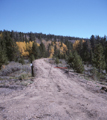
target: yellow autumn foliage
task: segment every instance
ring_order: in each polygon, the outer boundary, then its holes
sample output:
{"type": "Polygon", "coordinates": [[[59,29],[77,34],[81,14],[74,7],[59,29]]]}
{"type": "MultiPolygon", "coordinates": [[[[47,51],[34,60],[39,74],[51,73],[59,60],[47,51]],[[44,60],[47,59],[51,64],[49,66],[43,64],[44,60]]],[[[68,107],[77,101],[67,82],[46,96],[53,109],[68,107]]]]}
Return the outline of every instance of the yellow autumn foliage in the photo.
{"type": "MultiPolygon", "coordinates": [[[[63,42],[61,47],[61,42],[56,42],[56,48],[59,50],[60,50],[60,54],[65,54],[67,51],[68,50],[67,47],[63,42]]],[[[54,54],[55,44],[54,42],[52,42],[52,46],[51,44],[49,51],[50,55],[50,58],[52,58],[54,54]]]]}
{"type": "Polygon", "coordinates": [[[2,39],[3,36],[1,32],[0,36],[2,39]]]}
{"type": "MultiPolygon", "coordinates": [[[[76,49],[77,49],[78,45],[80,44],[80,40],[76,40],[73,45],[73,48],[76,49]]],[[[86,40],[82,40],[83,44],[85,41],[86,40]]]]}
{"type": "Polygon", "coordinates": [[[54,53],[54,46],[50,46],[49,50],[50,56],[50,58],[52,58],[54,53]]]}
{"type": "MultiPolygon", "coordinates": [[[[26,41],[22,42],[16,42],[17,46],[18,44],[19,50],[21,53],[21,55],[27,57],[25,56],[29,56],[29,51],[31,51],[32,47],[34,41],[24,42],[26,41]]],[[[59,49],[61,54],[65,54],[67,50],[68,50],[66,45],[65,45],[63,42],[61,47],[61,42],[56,42],[56,49],[57,47],[58,51],[59,49]]],[[[54,53],[55,45],[55,44],[53,41],[52,44],[49,49],[50,58],[52,58],[54,53]]],[[[44,44],[47,49],[48,45],[52,42],[50,41],[43,41],[44,44]]],[[[38,44],[37,42],[37,46],[41,46],[38,44]]]]}
{"type": "Polygon", "coordinates": [[[66,45],[63,43],[62,42],[62,47],[60,48],[60,52],[61,54],[65,54],[66,53],[68,49],[66,45]]]}
{"type": "Polygon", "coordinates": [[[56,46],[58,50],[60,50],[61,55],[62,54],[65,54],[66,53],[68,49],[66,45],[65,45],[63,42],[61,47],[61,42],[56,42],[56,46]]]}
{"type": "MultiPolygon", "coordinates": [[[[22,56],[28,56],[29,55],[29,51],[31,51],[32,47],[34,41],[24,42],[26,41],[22,42],[16,42],[17,46],[18,44],[19,51],[20,51],[22,56]]],[[[37,45],[39,46],[38,42],[37,45]]]]}

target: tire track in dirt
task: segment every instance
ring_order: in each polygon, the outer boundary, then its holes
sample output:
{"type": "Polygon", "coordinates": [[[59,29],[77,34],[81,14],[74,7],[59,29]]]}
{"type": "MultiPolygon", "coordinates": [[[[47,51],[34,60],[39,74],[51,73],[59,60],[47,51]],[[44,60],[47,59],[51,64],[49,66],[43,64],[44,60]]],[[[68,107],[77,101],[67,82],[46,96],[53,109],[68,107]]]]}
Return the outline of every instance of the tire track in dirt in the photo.
{"type": "MultiPolygon", "coordinates": [[[[0,103],[6,113],[4,114],[6,120],[107,120],[107,100],[100,97],[96,94],[95,94],[81,86],[77,81],[78,78],[76,76],[67,78],[67,77],[64,73],[64,72],[59,69],[55,68],[47,62],[45,62],[49,60],[47,59],[39,59],[33,62],[36,76],[33,84],[30,85],[30,86],[23,90],[16,92],[18,93],[14,92],[10,95],[6,96],[0,96],[0,103]]],[[[2,110],[1,108],[1,116],[3,115],[2,110]]]]}

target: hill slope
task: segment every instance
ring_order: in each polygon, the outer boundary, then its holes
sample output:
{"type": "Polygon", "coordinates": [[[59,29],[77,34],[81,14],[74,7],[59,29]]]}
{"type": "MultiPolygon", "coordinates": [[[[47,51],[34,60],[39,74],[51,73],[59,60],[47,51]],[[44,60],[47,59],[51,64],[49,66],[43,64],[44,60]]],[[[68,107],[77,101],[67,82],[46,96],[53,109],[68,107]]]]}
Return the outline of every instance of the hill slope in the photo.
{"type": "Polygon", "coordinates": [[[4,117],[7,120],[107,120],[107,94],[105,93],[100,93],[100,89],[96,86],[101,86],[90,81],[86,82],[87,81],[74,74],[70,74],[68,78],[67,75],[63,73],[65,72],[57,68],[55,68],[48,63],[48,59],[40,59],[35,61],[34,62],[34,68],[37,74],[34,80],[34,83],[29,86],[23,90],[15,91],[10,94],[6,95],[2,94],[0,96],[0,120],[3,120],[4,117]]]}

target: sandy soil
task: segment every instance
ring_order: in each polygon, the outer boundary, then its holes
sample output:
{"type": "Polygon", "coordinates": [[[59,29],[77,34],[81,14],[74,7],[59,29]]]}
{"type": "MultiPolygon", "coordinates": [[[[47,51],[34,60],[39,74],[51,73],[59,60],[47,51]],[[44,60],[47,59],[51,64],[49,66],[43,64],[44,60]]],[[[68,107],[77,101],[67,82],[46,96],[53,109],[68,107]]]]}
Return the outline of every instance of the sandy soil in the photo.
{"type": "Polygon", "coordinates": [[[33,84],[30,85],[22,90],[15,90],[9,93],[7,88],[0,88],[0,120],[107,120],[107,92],[104,92],[100,90],[102,85],[99,84],[91,81],[88,81],[80,77],[74,73],[69,74],[69,76],[66,74],[61,70],[57,68],[54,68],[54,65],[50,65],[47,61],[47,59],[40,59],[33,62],[36,75],[33,84]],[[7,90],[8,94],[5,94],[7,90]],[[5,89],[5,92],[2,90],[5,89]]]}

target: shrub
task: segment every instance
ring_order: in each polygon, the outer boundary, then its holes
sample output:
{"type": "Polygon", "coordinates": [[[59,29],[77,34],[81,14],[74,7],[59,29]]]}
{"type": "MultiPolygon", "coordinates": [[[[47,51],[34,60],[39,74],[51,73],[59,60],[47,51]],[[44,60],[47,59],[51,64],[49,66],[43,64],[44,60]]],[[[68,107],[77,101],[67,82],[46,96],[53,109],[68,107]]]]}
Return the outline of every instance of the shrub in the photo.
{"type": "Polygon", "coordinates": [[[92,72],[92,78],[95,80],[99,80],[100,79],[100,75],[98,71],[94,66],[91,72],[92,72]]]}
{"type": "Polygon", "coordinates": [[[31,67],[29,63],[28,65],[24,65],[22,66],[22,70],[27,72],[31,71],[31,67]]]}
{"type": "Polygon", "coordinates": [[[55,63],[58,64],[59,64],[59,60],[60,59],[56,58],[55,63]]]}
{"type": "Polygon", "coordinates": [[[35,58],[33,54],[32,54],[29,59],[31,63],[35,60],[35,58]]]}
{"type": "Polygon", "coordinates": [[[28,76],[26,74],[22,74],[19,76],[19,80],[23,80],[28,76]]]}
{"type": "Polygon", "coordinates": [[[6,67],[5,65],[5,69],[2,69],[0,73],[1,76],[6,76],[14,72],[18,71],[22,69],[22,65],[20,63],[10,62],[6,67]]]}
{"type": "Polygon", "coordinates": [[[19,63],[23,64],[21,65],[25,64],[24,59],[22,56],[19,60],[19,63]]]}
{"type": "Polygon", "coordinates": [[[70,55],[68,59],[68,64],[72,67],[73,67],[74,70],[79,73],[83,73],[84,69],[84,68],[81,57],[78,55],[76,51],[74,51],[72,55],[70,52],[70,55]]]}

